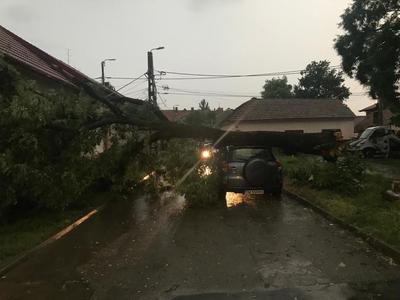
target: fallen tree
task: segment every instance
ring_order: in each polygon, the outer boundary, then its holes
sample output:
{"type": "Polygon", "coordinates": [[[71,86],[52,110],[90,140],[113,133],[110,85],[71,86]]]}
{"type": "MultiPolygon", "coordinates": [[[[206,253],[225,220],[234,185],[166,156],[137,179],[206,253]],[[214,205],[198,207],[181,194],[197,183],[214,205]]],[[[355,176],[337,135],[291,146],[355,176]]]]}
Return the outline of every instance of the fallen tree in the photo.
{"type": "Polygon", "coordinates": [[[254,132],[226,131],[220,129],[201,126],[190,125],[170,122],[147,122],[142,120],[125,117],[110,117],[88,125],[87,129],[93,129],[114,124],[119,124],[132,125],[144,129],[153,131],[149,141],[151,143],[162,140],[168,140],[175,138],[205,139],[211,141],[216,148],[232,145],[260,146],[275,147],[280,148],[290,153],[300,153],[320,155],[329,160],[335,159],[341,144],[333,132],[315,133],[299,133],[258,131],[254,132]]]}
{"type": "Polygon", "coordinates": [[[282,148],[290,152],[298,152],[315,154],[330,158],[334,157],[329,150],[336,148],[337,144],[333,135],[268,132],[227,132],[219,129],[202,126],[179,124],[166,121],[159,110],[145,101],[127,98],[115,92],[105,91],[90,81],[81,83],[80,89],[65,90],[61,88],[51,90],[21,75],[15,67],[7,61],[0,58],[0,219],[4,220],[12,212],[28,210],[32,208],[61,209],[78,203],[83,194],[99,182],[108,182],[114,186],[122,185],[126,182],[128,186],[144,176],[140,173],[153,169],[154,156],[148,144],[175,138],[186,138],[212,141],[217,148],[229,145],[259,145],[282,148]],[[102,140],[110,131],[112,146],[106,151],[97,151],[102,140]]]}

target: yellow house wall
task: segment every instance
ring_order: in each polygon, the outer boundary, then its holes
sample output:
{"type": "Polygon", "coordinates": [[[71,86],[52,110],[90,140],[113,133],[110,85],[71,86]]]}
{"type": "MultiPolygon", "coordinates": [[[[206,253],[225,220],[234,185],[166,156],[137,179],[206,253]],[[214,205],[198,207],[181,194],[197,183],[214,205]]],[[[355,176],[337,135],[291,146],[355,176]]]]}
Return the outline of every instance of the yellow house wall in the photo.
{"type": "MultiPolygon", "coordinates": [[[[269,131],[284,132],[287,130],[302,130],[306,133],[318,133],[325,129],[340,129],[342,133],[344,139],[349,139],[354,137],[354,120],[301,120],[291,121],[283,120],[281,121],[247,121],[241,122],[233,126],[232,130],[245,131],[269,131]]],[[[221,126],[222,129],[227,130],[232,127],[232,123],[221,126]]]]}

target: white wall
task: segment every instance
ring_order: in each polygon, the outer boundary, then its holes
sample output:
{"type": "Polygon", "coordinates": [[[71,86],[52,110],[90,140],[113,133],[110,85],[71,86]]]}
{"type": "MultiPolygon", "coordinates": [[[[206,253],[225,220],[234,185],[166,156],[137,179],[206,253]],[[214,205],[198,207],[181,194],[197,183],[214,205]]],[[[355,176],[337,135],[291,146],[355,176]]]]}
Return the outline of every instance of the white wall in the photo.
{"type": "MultiPolygon", "coordinates": [[[[278,121],[245,121],[241,122],[235,126],[232,130],[247,131],[272,131],[283,132],[287,130],[302,130],[306,133],[318,133],[325,129],[340,129],[342,133],[344,139],[349,139],[354,137],[354,120],[311,120],[298,120],[290,121],[286,120],[278,121]]],[[[221,127],[222,129],[227,130],[232,126],[232,123],[221,127]]]]}

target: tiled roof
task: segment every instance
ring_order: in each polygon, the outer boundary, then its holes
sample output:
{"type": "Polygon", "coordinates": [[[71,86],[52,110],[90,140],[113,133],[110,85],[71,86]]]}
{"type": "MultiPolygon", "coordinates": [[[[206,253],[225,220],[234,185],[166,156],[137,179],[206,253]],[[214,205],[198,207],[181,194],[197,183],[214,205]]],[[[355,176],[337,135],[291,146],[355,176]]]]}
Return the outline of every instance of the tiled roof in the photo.
{"type": "Polygon", "coordinates": [[[163,110],[161,111],[166,118],[170,121],[175,122],[179,121],[183,119],[188,115],[190,114],[191,110],[178,110],[172,109],[174,110],[163,110]]]}
{"type": "Polygon", "coordinates": [[[43,51],[1,26],[0,27],[0,53],[20,63],[34,71],[51,79],[57,80],[59,82],[73,86],[76,86],[76,82],[88,81],[95,82],[95,81],[79,71],[43,51]]]}
{"type": "Polygon", "coordinates": [[[340,100],[322,99],[266,99],[268,100],[252,98],[234,110],[234,112],[224,121],[235,121],[239,120],[244,121],[271,120],[304,119],[339,118],[354,118],[355,116],[353,112],[344,104],[340,100]]]}
{"type": "MultiPolygon", "coordinates": [[[[142,105],[146,103],[142,100],[129,98],[124,96],[119,93],[108,88],[67,64],[59,60],[21,38],[0,25],[0,54],[28,68],[34,72],[63,84],[76,88],[81,88],[93,91],[92,87],[96,87],[96,97],[105,98],[108,100],[123,101],[127,100],[129,105],[142,105]],[[113,93],[113,97],[109,96],[113,93]]],[[[154,117],[159,120],[166,121],[166,118],[160,112],[158,108],[151,108],[154,117]]]]}

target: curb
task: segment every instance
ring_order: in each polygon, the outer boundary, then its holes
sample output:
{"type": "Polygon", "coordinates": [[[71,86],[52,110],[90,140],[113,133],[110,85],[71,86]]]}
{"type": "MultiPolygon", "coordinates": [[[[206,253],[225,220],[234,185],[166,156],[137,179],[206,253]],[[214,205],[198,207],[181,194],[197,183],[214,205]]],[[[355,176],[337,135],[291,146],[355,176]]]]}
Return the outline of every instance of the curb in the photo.
{"type": "Polygon", "coordinates": [[[88,213],[60,231],[38,245],[31,249],[24,252],[16,257],[10,262],[3,266],[0,265],[0,278],[17,266],[28,259],[32,255],[39,250],[51,244],[56,241],[75,230],[77,227],[99,212],[104,209],[105,205],[104,203],[103,205],[99,206],[88,213]]]}
{"type": "Polygon", "coordinates": [[[392,258],[397,264],[400,264],[400,250],[396,249],[385,242],[371,235],[364,232],[359,228],[348,223],[334,216],[323,208],[300,196],[296,194],[285,189],[284,192],[285,194],[294,199],[303,205],[310,208],[324,217],[335,223],[341,227],[351,232],[355,235],[361,238],[372,247],[381,252],[387,256],[392,258]]]}

